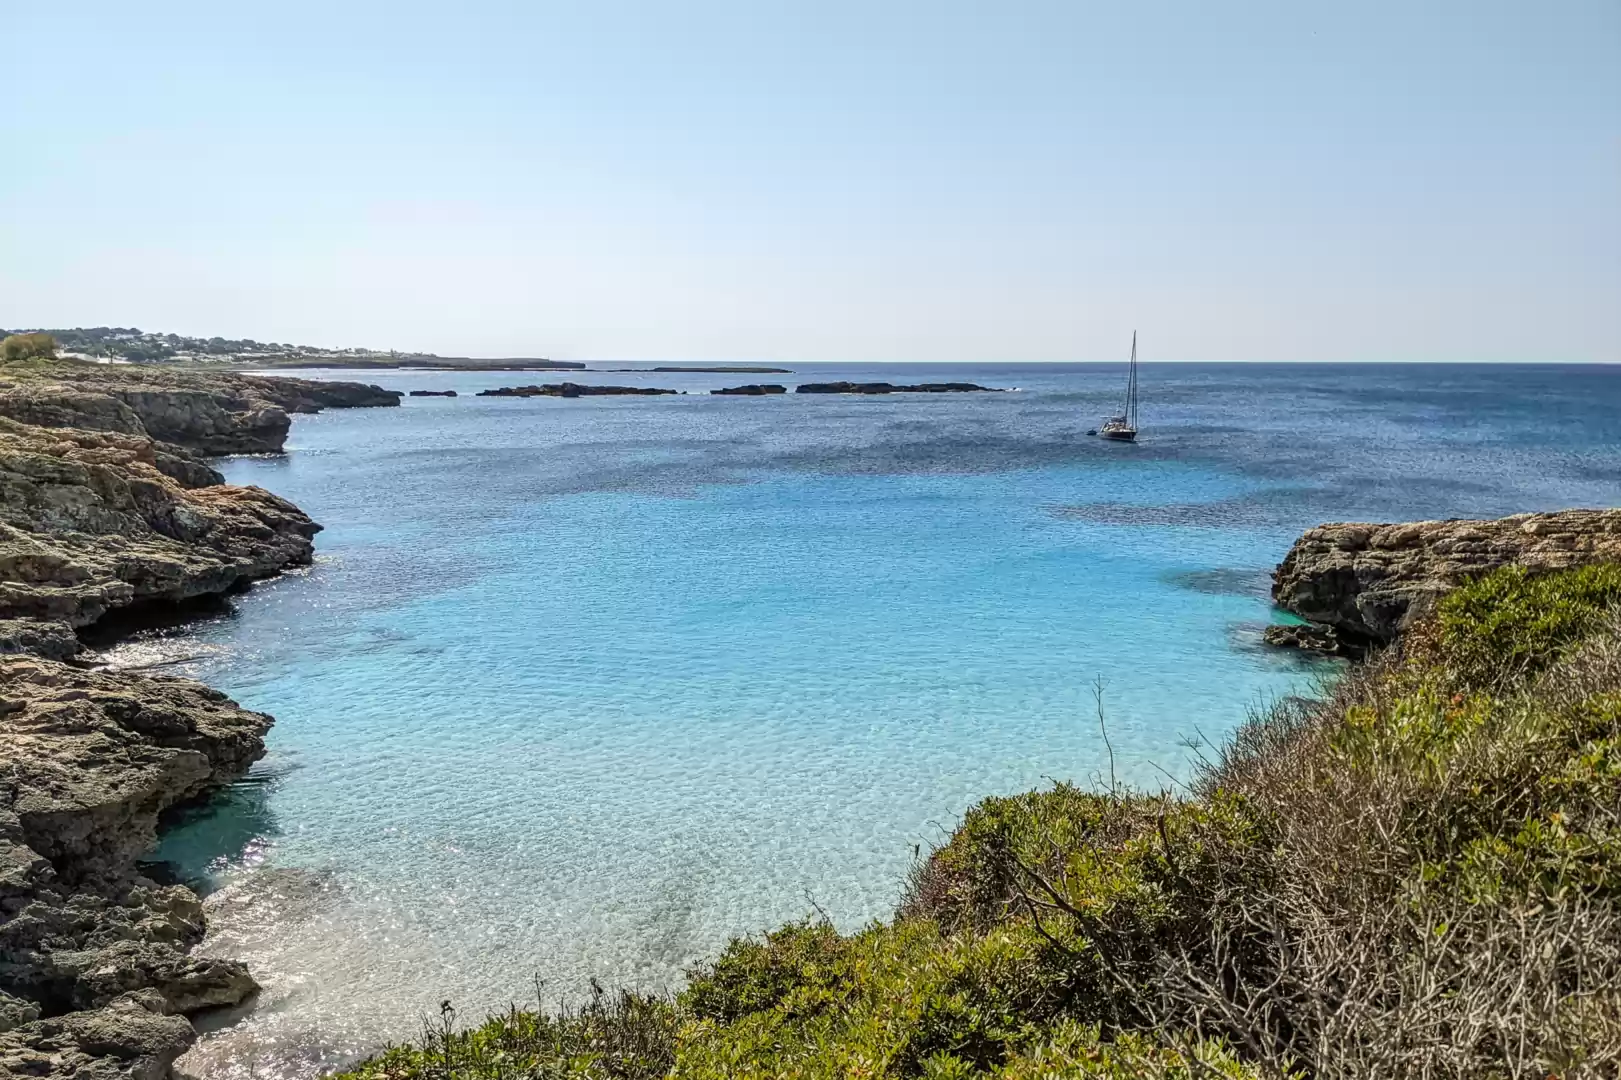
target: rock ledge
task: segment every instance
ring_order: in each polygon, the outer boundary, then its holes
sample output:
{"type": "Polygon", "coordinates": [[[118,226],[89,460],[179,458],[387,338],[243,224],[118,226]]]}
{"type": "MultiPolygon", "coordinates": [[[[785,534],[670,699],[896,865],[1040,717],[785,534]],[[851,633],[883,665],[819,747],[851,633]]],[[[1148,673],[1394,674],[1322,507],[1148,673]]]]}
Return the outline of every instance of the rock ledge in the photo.
{"type": "Polygon", "coordinates": [[[1304,647],[1354,653],[1392,642],[1411,621],[1431,611],[1438,598],[1466,581],[1504,565],[1517,564],[1536,570],[1557,570],[1585,563],[1621,560],[1621,509],[1575,509],[1549,513],[1529,513],[1493,520],[1446,520],[1393,524],[1347,523],[1328,524],[1309,530],[1295,543],[1274,574],[1273,597],[1277,605],[1315,624],[1315,631],[1294,634],[1297,640],[1285,642],[1281,631],[1268,639],[1304,647]]]}

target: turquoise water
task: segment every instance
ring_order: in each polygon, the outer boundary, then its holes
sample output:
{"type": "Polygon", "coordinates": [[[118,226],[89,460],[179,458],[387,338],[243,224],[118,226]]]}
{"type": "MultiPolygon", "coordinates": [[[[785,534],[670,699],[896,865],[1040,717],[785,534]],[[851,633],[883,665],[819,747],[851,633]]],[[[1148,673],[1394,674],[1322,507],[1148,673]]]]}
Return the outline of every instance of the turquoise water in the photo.
{"type": "MultiPolygon", "coordinates": [[[[1085,438],[1118,393],[1118,369],[948,368],[949,373],[1019,393],[900,398],[409,399],[400,410],[337,411],[297,420],[286,456],[227,462],[229,480],[272,488],[326,523],[315,568],[260,587],[202,624],[119,648],[123,661],[166,660],[277,717],[268,755],[249,780],[168,837],[159,856],[214,885],[211,950],[248,959],[267,990],[251,1017],[209,1036],[189,1060],[205,1075],[293,1076],[414,1031],[448,997],[468,1016],[518,1000],[578,992],[588,980],[665,987],[730,937],[822,909],[846,929],[891,911],[911,862],[982,796],[1107,774],[1094,690],[1097,682],[1120,777],[1154,788],[1188,775],[1191,743],[1220,741],[1255,705],[1305,687],[1318,670],[1258,645],[1269,618],[1266,575],[1301,529],[1326,519],[1435,517],[1614,502],[1621,487],[1621,380],[1614,369],[1149,367],[1143,378],[1145,441],[1132,447],[1085,438]]],[[[372,372],[354,376],[395,388],[484,387],[546,379],[535,375],[372,372]]],[[[706,389],[761,376],[600,374],[570,378],[706,389]]],[[[918,379],[941,370],[801,368],[799,377],[918,379]]]]}

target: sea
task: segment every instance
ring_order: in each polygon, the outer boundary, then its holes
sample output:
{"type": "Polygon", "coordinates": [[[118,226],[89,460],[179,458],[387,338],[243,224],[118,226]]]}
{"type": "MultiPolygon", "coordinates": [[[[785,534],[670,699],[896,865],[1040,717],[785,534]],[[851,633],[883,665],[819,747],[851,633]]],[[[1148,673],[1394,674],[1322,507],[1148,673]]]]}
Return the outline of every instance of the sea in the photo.
{"type": "Polygon", "coordinates": [[[182,1067],[202,1077],[302,1078],[415,1034],[447,1004],[461,1023],[508,1006],[574,1000],[592,985],[668,990],[734,936],[813,916],[852,931],[893,911],[911,869],[979,799],[1067,782],[1178,790],[1250,713],[1333,679],[1334,665],[1264,647],[1271,570],[1303,530],[1327,521],[1485,516],[1621,502],[1621,366],[1144,364],[1140,442],[1110,443],[1087,435],[1123,396],[1123,365],[801,365],[788,375],[626,372],[280,371],[459,394],[296,418],[285,455],[227,459],[224,474],[291,499],[324,525],[314,567],[262,584],[185,624],[149,629],[108,652],[110,662],[196,677],[277,718],[265,757],[241,783],[171,823],[151,868],[205,890],[212,928],[203,950],[246,960],[265,988],[251,1009],[213,1016],[182,1067]],[[723,385],[828,381],[975,381],[1007,392],[879,396],[709,396],[723,385]],[[477,397],[482,388],[563,380],[676,388],[684,395],[561,399],[477,397]]]}

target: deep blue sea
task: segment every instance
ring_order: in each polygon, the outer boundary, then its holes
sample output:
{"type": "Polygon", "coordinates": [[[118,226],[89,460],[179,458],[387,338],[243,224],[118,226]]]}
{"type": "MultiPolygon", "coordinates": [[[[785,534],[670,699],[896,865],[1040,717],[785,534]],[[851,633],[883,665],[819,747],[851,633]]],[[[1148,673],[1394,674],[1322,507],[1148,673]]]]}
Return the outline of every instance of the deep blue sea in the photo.
{"type": "Polygon", "coordinates": [[[1148,365],[1142,370],[1142,442],[1124,446],[1086,437],[1123,390],[1123,366],[798,366],[794,375],[308,372],[406,390],[456,388],[463,396],[298,418],[285,456],[227,461],[227,479],[277,491],[325,524],[314,568],[258,587],[209,620],[118,647],[113,658],[192,674],[277,717],[267,756],[247,781],[168,836],[159,856],[213,887],[210,950],[247,959],[267,989],[252,1016],[210,1035],[186,1061],[202,1076],[296,1076],[415,1030],[448,997],[468,1019],[515,1000],[575,994],[593,977],[606,985],[670,986],[729,937],[822,910],[847,929],[891,912],[908,869],[980,797],[1106,774],[1097,687],[1121,778],[1153,789],[1188,776],[1193,745],[1217,743],[1255,706],[1307,687],[1322,669],[1260,646],[1270,570],[1301,530],[1324,521],[1488,515],[1621,501],[1621,367],[1148,365]],[[890,397],[707,397],[713,386],[826,379],[969,380],[1018,392],[890,397]],[[476,398],[478,388],[563,379],[684,388],[688,396],[559,400],[476,398]]]}

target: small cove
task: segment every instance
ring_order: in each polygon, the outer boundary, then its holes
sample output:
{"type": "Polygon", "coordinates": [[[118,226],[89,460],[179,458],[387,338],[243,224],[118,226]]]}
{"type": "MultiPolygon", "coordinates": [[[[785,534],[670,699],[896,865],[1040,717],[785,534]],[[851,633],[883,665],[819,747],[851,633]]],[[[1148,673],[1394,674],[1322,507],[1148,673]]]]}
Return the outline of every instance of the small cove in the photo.
{"type": "MultiPolygon", "coordinates": [[[[259,1009],[241,1025],[212,1034],[191,1055],[208,1075],[302,1076],[310,1064],[415,1033],[401,1022],[452,1000],[469,1016],[518,998],[579,992],[586,980],[664,987],[729,937],[823,909],[846,928],[889,913],[912,858],[978,798],[1106,770],[1092,689],[1099,677],[1121,776],[1149,787],[1187,773],[1189,740],[1220,741],[1252,706],[1309,685],[1311,668],[1255,643],[1270,614],[1264,575],[1300,530],[1327,519],[1457,516],[1613,502],[1618,480],[1617,379],[1602,369],[1413,368],[1369,394],[1355,368],[1152,366],[1144,372],[1146,442],[1117,448],[1084,437],[1118,392],[1115,368],[932,368],[1020,393],[892,400],[683,398],[519,402],[465,396],[479,388],[550,379],[533,373],[315,372],[403,389],[456,387],[464,396],[299,419],[285,457],[228,461],[227,478],[284,494],[325,524],[317,566],[239,597],[226,615],[121,649],[190,659],[177,667],[278,718],[267,758],[244,784],[166,838],[160,857],[214,881],[212,949],[246,958],[267,988],[259,1009]],[[1535,436],[1553,425],[1573,435],[1553,446],[1535,436]]],[[[805,368],[802,376],[908,381],[919,368],[805,368]]],[[[706,391],[736,376],[659,373],[645,383],[706,391]]]]}

